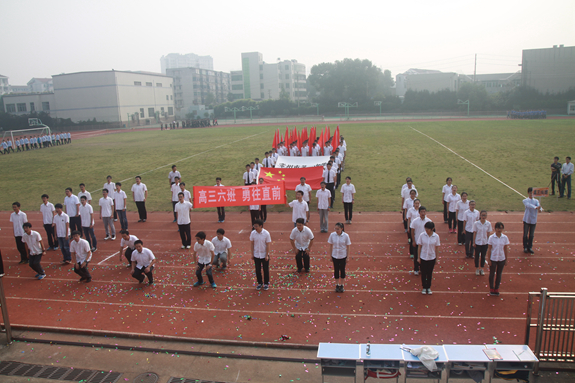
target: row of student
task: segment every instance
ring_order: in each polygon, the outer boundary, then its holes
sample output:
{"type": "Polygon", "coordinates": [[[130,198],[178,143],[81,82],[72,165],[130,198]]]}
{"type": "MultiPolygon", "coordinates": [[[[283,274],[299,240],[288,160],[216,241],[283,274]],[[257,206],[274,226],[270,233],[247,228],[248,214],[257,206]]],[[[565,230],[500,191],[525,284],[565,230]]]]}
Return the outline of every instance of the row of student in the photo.
{"type": "MultiPolygon", "coordinates": [[[[282,156],[300,156],[304,157],[309,156],[328,156],[332,154],[334,149],[333,148],[332,141],[333,137],[330,137],[325,143],[323,147],[320,146],[319,139],[316,138],[311,147],[309,145],[309,140],[303,141],[301,149],[298,148],[297,141],[292,142],[287,146],[284,140],[278,144],[278,154],[282,156]]],[[[339,146],[344,154],[345,154],[347,148],[345,139],[341,135],[339,146]]]]}
{"type": "Polygon", "coordinates": [[[25,151],[45,148],[51,146],[56,146],[71,143],[71,133],[67,132],[60,133],[49,135],[31,135],[27,137],[25,136],[16,138],[13,143],[11,139],[4,139],[1,144],[1,153],[6,154],[25,151]]]}

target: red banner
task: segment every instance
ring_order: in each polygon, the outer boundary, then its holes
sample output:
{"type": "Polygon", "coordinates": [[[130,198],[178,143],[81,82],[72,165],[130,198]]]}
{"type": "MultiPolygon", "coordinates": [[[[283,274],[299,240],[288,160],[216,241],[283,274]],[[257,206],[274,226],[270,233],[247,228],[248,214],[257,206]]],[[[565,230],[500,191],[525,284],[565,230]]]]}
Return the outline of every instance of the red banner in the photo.
{"type": "Polygon", "coordinates": [[[297,185],[301,183],[299,178],[304,177],[306,178],[306,184],[310,185],[313,190],[321,189],[320,184],[323,179],[323,169],[322,165],[317,167],[297,168],[261,168],[259,174],[259,178],[262,178],[267,185],[277,184],[281,182],[285,182],[285,187],[289,190],[294,190],[297,185]]]}
{"type": "Polygon", "coordinates": [[[285,195],[286,193],[284,181],[274,183],[274,185],[265,184],[244,186],[221,187],[199,186],[193,186],[194,208],[202,208],[232,206],[265,205],[284,204],[286,203],[285,195]]]}

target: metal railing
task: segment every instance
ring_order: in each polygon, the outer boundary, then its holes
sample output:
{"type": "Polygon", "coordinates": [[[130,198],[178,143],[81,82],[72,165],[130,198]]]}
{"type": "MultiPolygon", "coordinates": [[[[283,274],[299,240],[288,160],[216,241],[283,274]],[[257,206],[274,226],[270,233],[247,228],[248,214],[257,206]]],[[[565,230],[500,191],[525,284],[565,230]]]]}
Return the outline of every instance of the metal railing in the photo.
{"type": "MultiPolygon", "coordinates": [[[[575,362],[575,293],[568,293],[564,292],[554,293],[549,293],[546,288],[542,288],[540,292],[530,292],[528,297],[527,318],[525,338],[525,344],[529,345],[530,337],[532,329],[535,328],[535,345],[533,351],[540,362],[563,363],[571,363],[575,362]],[[532,309],[536,304],[536,300],[539,300],[539,306],[537,310],[536,315],[532,315],[532,309]]],[[[539,369],[539,364],[535,365],[534,373],[538,373],[539,369]]]]}

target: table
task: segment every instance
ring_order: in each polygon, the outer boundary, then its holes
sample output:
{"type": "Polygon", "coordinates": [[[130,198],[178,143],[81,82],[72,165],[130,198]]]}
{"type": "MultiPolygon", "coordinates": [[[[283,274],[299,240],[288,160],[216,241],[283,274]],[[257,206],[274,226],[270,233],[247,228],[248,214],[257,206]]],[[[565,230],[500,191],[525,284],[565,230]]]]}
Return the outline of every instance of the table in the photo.
{"type": "MultiPolygon", "coordinates": [[[[325,382],[325,376],[349,377],[353,379],[357,383],[358,364],[361,358],[360,344],[325,343],[319,343],[317,358],[321,359],[322,377],[322,382],[325,382]]],[[[363,369],[361,371],[363,374],[363,369]]]]}

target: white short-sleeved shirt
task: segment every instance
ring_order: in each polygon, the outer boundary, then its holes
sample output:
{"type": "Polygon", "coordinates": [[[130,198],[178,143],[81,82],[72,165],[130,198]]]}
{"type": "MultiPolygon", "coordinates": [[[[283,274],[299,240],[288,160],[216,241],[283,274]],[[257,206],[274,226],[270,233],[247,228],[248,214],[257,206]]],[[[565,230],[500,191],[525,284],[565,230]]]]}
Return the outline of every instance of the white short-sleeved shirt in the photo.
{"type": "Polygon", "coordinates": [[[491,261],[504,261],[505,259],[504,247],[510,244],[508,237],[504,234],[501,234],[501,237],[499,237],[494,233],[489,237],[488,241],[488,245],[492,245],[490,257],[491,261]]]}
{"type": "Polygon", "coordinates": [[[143,247],[141,253],[136,250],[132,252],[131,258],[132,262],[136,262],[136,267],[139,269],[143,269],[149,266],[151,263],[155,258],[154,254],[153,253],[150,249],[143,247]]]}
{"type": "Polygon", "coordinates": [[[312,231],[308,227],[304,226],[302,231],[300,232],[297,227],[293,229],[290,235],[290,240],[295,240],[295,245],[298,250],[304,250],[309,248],[310,243],[314,238],[312,231]]]}
{"type": "Polygon", "coordinates": [[[343,195],[343,202],[345,203],[349,203],[353,202],[353,196],[356,192],[355,186],[352,184],[343,183],[341,187],[340,191],[343,195]]]}
{"type": "Polygon", "coordinates": [[[330,205],[331,191],[326,188],[325,190],[320,189],[316,191],[316,197],[318,200],[318,209],[324,210],[329,208],[330,205]]]}
{"type": "Polygon", "coordinates": [[[114,214],[113,213],[114,200],[108,196],[106,198],[102,197],[101,199],[100,197],[99,204],[102,218],[103,217],[110,217],[114,214]]]}
{"type": "Polygon", "coordinates": [[[447,197],[447,201],[449,204],[449,212],[456,212],[456,210],[457,202],[461,200],[461,198],[459,194],[457,192],[455,195],[451,194],[447,197]]]}
{"type": "Polygon", "coordinates": [[[181,189],[179,185],[179,183],[175,183],[171,185],[172,198],[172,202],[178,202],[178,195],[181,191],[181,189]]]}
{"type": "Polygon", "coordinates": [[[78,242],[74,240],[70,240],[70,252],[76,254],[76,263],[89,262],[91,259],[90,246],[88,241],[80,238],[78,242]]]}
{"type": "Polygon", "coordinates": [[[85,205],[80,205],[80,209],[81,225],[83,227],[89,227],[92,225],[93,221],[93,216],[91,216],[93,213],[93,208],[90,204],[86,203],[85,205]]]}
{"type": "Polygon", "coordinates": [[[403,209],[407,209],[408,210],[412,208],[414,203],[415,199],[408,198],[404,200],[403,209]]]}
{"type": "Polygon", "coordinates": [[[193,209],[193,205],[189,202],[182,202],[184,203],[179,202],[176,204],[174,210],[177,214],[177,224],[180,225],[186,225],[191,223],[189,212],[193,209]]]}
{"type": "MultiPolygon", "coordinates": [[[[183,192],[184,196],[184,201],[187,202],[191,202],[191,194],[188,190],[184,189],[184,191],[181,191],[181,188],[180,191],[181,192],[183,192]]],[[[221,186],[223,186],[222,184],[221,186]]]]}
{"type": "Polygon", "coordinates": [[[311,186],[305,183],[302,186],[301,183],[296,186],[295,191],[302,191],[303,193],[303,200],[307,202],[311,201],[310,200],[310,193],[312,190],[311,186]]]}
{"type": "Polygon", "coordinates": [[[448,202],[447,198],[452,192],[452,184],[451,186],[446,184],[447,185],[444,185],[442,189],[442,193],[444,194],[444,198],[443,198],[445,202],[448,202]]]}
{"type": "Polygon", "coordinates": [[[137,183],[133,184],[131,190],[134,194],[134,198],[136,202],[143,202],[145,198],[145,192],[147,191],[147,187],[144,183],[140,183],[139,186],[137,183]]]}
{"type": "Polygon", "coordinates": [[[463,213],[464,220],[466,223],[465,227],[465,231],[469,232],[473,232],[473,227],[474,223],[480,219],[480,213],[476,208],[472,211],[468,209],[463,213]]]}
{"type": "Polygon", "coordinates": [[[125,199],[127,199],[127,197],[126,193],[122,190],[118,191],[115,191],[113,199],[114,199],[114,204],[116,208],[116,210],[122,210],[126,209],[125,203],[125,199]]]}
{"type": "Polygon", "coordinates": [[[43,224],[50,224],[50,226],[53,222],[53,217],[55,209],[53,204],[49,202],[45,203],[47,204],[42,203],[40,207],[40,212],[42,213],[43,219],[43,224]]]}
{"type": "Polygon", "coordinates": [[[405,199],[410,199],[411,191],[411,190],[415,190],[416,194],[415,198],[419,197],[418,196],[418,192],[416,188],[412,185],[412,188],[410,189],[406,187],[401,189],[401,197],[405,199]]]}
{"type": "Polygon", "coordinates": [[[322,178],[323,176],[323,181],[327,183],[334,183],[336,179],[337,175],[333,167],[333,165],[331,170],[327,170],[327,168],[323,171],[322,178]],[[328,176],[329,173],[329,178],[328,176]]]}
{"type": "Polygon", "coordinates": [[[333,231],[328,239],[329,244],[333,245],[332,252],[331,256],[336,259],[343,259],[347,257],[347,246],[352,245],[348,234],[344,232],[340,235],[333,231]]]}
{"type": "Polygon", "coordinates": [[[436,247],[440,245],[440,239],[438,234],[434,233],[430,236],[425,232],[421,233],[418,239],[418,243],[421,248],[420,259],[428,261],[432,260],[436,258],[436,247]]]}
{"type": "Polygon", "coordinates": [[[112,198],[114,197],[116,187],[114,182],[109,182],[111,183],[106,183],[103,185],[103,189],[107,189],[108,191],[108,196],[112,198]]]}
{"type": "Polygon", "coordinates": [[[81,198],[82,196],[86,196],[86,201],[88,202],[92,200],[91,193],[90,194],[87,190],[86,192],[79,192],[77,196],[81,203],[81,198]]]}
{"type": "Polygon", "coordinates": [[[134,235],[129,235],[129,239],[127,240],[125,240],[122,236],[120,244],[121,246],[122,247],[126,246],[133,250],[135,249],[135,247],[134,242],[138,240],[139,238],[134,235]]]}
{"type": "Polygon", "coordinates": [[[74,217],[78,215],[77,206],[80,202],[77,196],[72,194],[70,197],[66,196],[64,199],[64,204],[66,208],[66,212],[69,216],[74,217]]]}
{"type": "Polygon", "coordinates": [[[14,236],[23,236],[25,232],[24,233],[23,224],[27,222],[28,222],[26,213],[22,211],[18,212],[20,213],[13,212],[10,216],[10,220],[13,224],[13,225],[14,236]]]}
{"type": "Polygon", "coordinates": [[[231,242],[228,238],[224,236],[222,240],[220,241],[216,235],[211,241],[214,246],[214,250],[215,254],[228,253],[228,248],[229,250],[232,246],[231,242]]]}
{"type": "Polygon", "coordinates": [[[309,207],[307,203],[305,201],[299,202],[298,200],[294,200],[288,204],[290,205],[288,206],[292,207],[292,221],[295,223],[298,218],[302,218],[305,220],[307,216],[307,211],[309,211],[309,207]]]}
{"type": "Polygon", "coordinates": [[[469,201],[468,199],[465,203],[461,200],[459,200],[456,204],[457,217],[459,221],[465,221],[465,213],[469,208],[469,201]]]}
{"type": "Polygon", "coordinates": [[[70,222],[69,217],[66,213],[62,212],[60,215],[56,214],[53,219],[53,222],[56,226],[56,233],[57,237],[62,238],[64,238],[68,236],[68,234],[66,230],[66,224],[70,222]]]}
{"type": "Polygon", "coordinates": [[[176,170],[174,173],[174,171],[170,171],[168,176],[169,178],[170,183],[176,182],[175,181],[175,177],[179,177],[181,180],[181,175],[179,171],[176,170]]]}
{"type": "Polygon", "coordinates": [[[42,241],[42,237],[41,236],[37,231],[31,230],[31,231],[30,235],[29,235],[25,233],[22,237],[22,242],[26,243],[30,252],[31,255],[38,255],[42,254],[42,247],[40,243],[38,243],[42,241]]]}
{"type": "Polygon", "coordinates": [[[250,241],[254,242],[254,257],[257,258],[264,259],[266,255],[266,244],[271,242],[271,238],[270,233],[266,230],[262,228],[261,234],[254,230],[250,233],[250,241]]]}
{"type": "Polygon", "coordinates": [[[205,238],[203,246],[197,242],[194,245],[194,250],[197,254],[198,264],[210,264],[212,259],[211,252],[215,250],[214,244],[205,238]]]}
{"type": "Polygon", "coordinates": [[[414,208],[415,207],[411,207],[407,212],[406,215],[406,219],[409,220],[409,219],[413,220],[418,217],[419,217],[419,210],[414,208]]]}
{"type": "Polygon", "coordinates": [[[423,221],[419,215],[418,217],[412,220],[410,226],[411,229],[414,229],[414,239],[417,245],[421,245],[418,241],[421,234],[421,233],[425,232],[425,230],[424,226],[427,222],[431,222],[431,220],[427,216],[423,221]]]}
{"type": "Polygon", "coordinates": [[[493,232],[491,224],[487,219],[483,225],[479,220],[473,223],[473,232],[476,232],[475,239],[475,245],[488,245],[488,237],[489,233],[493,232]]]}
{"type": "Polygon", "coordinates": [[[256,176],[251,170],[249,171],[244,172],[243,177],[244,183],[247,184],[251,184],[256,178],[256,176]]]}

